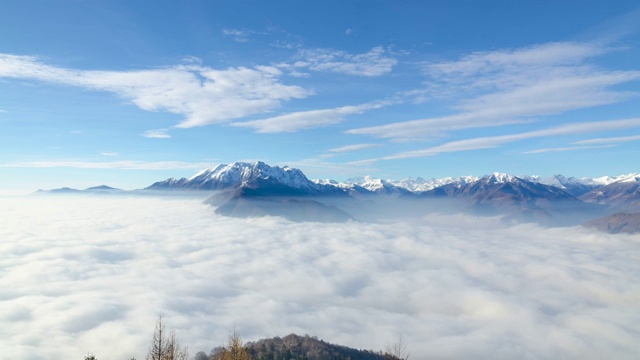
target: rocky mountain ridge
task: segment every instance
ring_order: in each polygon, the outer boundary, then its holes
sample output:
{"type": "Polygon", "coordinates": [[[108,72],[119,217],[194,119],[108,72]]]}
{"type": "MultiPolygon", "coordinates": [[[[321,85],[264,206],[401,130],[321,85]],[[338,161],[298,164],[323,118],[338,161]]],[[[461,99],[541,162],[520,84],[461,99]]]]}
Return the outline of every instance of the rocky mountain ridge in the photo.
{"type": "MultiPolygon", "coordinates": [[[[349,179],[342,182],[331,180],[310,180],[297,168],[273,166],[259,161],[254,163],[239,162],[219,165],[199,172],[190,178],[171,178],[157,182],[135,193],[152,194],[156,192],[213,194],[206,202],[215,207],[217,213],[227,216],[248,217],[272,215],[285,217],[295,221],[341,221],[377,217],[419,216],[429,211],[470,211],[479,215],[496,214],[515,219],[565,225],[578,223],[619,212],[633,213],[640,212],[640,174],[631,174],[615,177],[585,178],[581,179],[559,175],[544,179],[536,176],[517,176],[497,172],[481,177],[466,176],[437,179],[410,178],[399,181],[378,179],[370,176],[349,179]]],[[[80,191],[66,188],[49,191],[53,193],[113,193],[122,191],[101,186],[80,191]]]]}

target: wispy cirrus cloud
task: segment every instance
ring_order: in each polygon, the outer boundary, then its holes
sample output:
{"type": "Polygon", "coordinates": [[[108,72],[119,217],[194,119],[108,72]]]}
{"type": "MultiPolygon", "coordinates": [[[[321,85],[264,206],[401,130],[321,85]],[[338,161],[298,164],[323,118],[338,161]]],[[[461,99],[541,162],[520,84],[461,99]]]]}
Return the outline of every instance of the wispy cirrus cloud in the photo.
{"type": "Polygon", "coordinates": [[[312,92],[299,86],[287,85],[280,82],[281,71],[275,67],[265,66],[257,66],[253,68],[234,67],[221,70],[195,64],[182,65],[146,70],[116,71],[81,70],[70,69],[47,65],[36,57],[0,54],[0,78],[25,79],[80,87],[92,90],[112,92],[128,100],[141,109],[149,111],[163,111],[184,116],[184,120],[175,126],[179,128],[188,128],[224,122],[229,120],[270,111],[280,106],[283,101],[311,96],[312,92]]]}
{"type": "Polygon", "coordinates": [[[307,68],[314,71],[321,71],[358,76],[373,77],[380,76],[390,72],[398,62],[384,47],[378,46],[365,53],[357,54],[352,54],[344,51],[332,49],[301,49],[296,57],[297,61],[292,64],[280,64],[279,67],[291,69],[298,69],[307,68]]]}
{"type": "Polygon", "coordinates": [[[249,37],[253,34],[255,34],[255,31],[250,30],[246,29],[232,29],[226,28],[222,30],[223,35],[230,37],[231,37],[237,42],[244,43],[249,41],[249,37]]]}
{"type": "Polygon", "coordinates": [[[328,152],[339,153],[343,153],[362,150],[372,148],[383,146],[380,144],[364,143],[366,144],[356,144],[344,146],[327,150],[328,152]]]}
{"type": "Polygon", "coordinates": [[[458,152],[476,150],[495,148],[510,143],[530,139],[554,136],[571,135],[585,133],[610,131],[631,128],[636,128],[640,127],[640,118],[625,119],[569,124],[551,128],[507,135],[480,137],[460,140],[448,142],[440,145],[418,150],[402,152],[375,159],[367,159],[354,162],[355,163],[369,163],[381,160],[388,160],[414,158],[432,156],[444,153],[458,152]]]}
{"type": "Polygon", "coordinates": [[[307,129],[321,127],[331,125],[342,122],[348,115],[360,114],[370,110],[379,109],[392,103],[388,101],[380,101],[376,102],[357,105],[344,106],[330,109],[313,110],[296,112],[264,119],[231,123],[232,126],[253,128],[258,133],[268,133],[291,132],[307,129]]]}
{"type": "Polygon", "coordinates": [[[594,149],[612,147],[615,145],[602,145],[600,146],[575,146],[569,147],[549,148],[539,149],[522,152],[525,154],[533,154],[553,152],[559,152],[574,151],[588,149],[594,149]]]}
{"type": "Polygon", "coordinates": [[[148,138],[155,138],[162,139],[171,138],[171,137],[168,133],[168,129],[156,129],[154,130],[148,130],[142,133],[142,136],[148,138]]]}
{"type": "Polygon", "coordinates": [[[572,144],[583,145],[607,144],[623,143],[624,142],[640,141],[640,135],[634,135],[632,136],[616,137],[602,138],[590,139],[577,141],[572,144]]]}
{"type": "Polygon", "coordinates": [[[323,162],[323,160],[335,157],[342,154],[369,149],[382,146],[382,144],[374,144],[366,143],[364,144],[356,144],[344,146],[336,148],[329,149],[324,153],[319,155],[314,159],[307,159],[307,161],[316,161],[323,162]]]}
{"type": "Polygon", "coordinates": [[[622,50],[599,44],[566,42],[545,44],[516,49],[473,53],[451,62],[430,63],[423,66],[423,73],[427,78],[424,89],[408,92],[406,96],[419,102],[445,99],[454,103],[451,115],[391,123],[385,125],[353,129],[346,133],[404,141],[438,137],[450,131],[472,128],[492,127],[529,121],[533,118],[559,114],[569,111],[620,102],[638,96],[638,94],[612,88],[617,85],[640,80],[640,71],[623,71],[607,70],[588,63],[590,59],[609,52],[622,50]]]}

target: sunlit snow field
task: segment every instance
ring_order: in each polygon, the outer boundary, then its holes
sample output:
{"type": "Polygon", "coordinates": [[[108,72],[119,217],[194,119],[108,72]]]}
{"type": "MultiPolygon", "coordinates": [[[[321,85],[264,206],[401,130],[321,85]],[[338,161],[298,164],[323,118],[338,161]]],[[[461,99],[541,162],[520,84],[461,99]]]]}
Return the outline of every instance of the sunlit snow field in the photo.
{"type": "Polygon", "coordinates": [[[91,352],[100,360],[144,358],[150,342],[156,317],[161,313],[190,352],[208,351],[224,342],[230,328],[236,326],[245,340],[305,333],[350,347],[379,350],[402,334],[408,343],[412,359],[605,359],[638,359],[640,348],[640,236],[597,234],[579,227],[546,229],[532,224],[506,226],[496,218],[476,218],[465,216],[430,216],[419,221],[372,224],[354,222],[343,224],[292,223],[278,218],[236,219],[217,216],[201,199],[31,196],[0,199],[0,359],[79,359],[91,352]]]}

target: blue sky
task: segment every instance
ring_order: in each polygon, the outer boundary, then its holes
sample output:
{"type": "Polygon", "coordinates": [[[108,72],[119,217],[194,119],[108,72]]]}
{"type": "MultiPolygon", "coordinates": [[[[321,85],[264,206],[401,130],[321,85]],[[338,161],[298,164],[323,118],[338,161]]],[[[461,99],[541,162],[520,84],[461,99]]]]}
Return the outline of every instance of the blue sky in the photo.
{"type": "Polygon", "coordinates": [[[0,21],[0,190],[29,190],[67,186],[82,188],[105,183],[126,189],[141,188],[163,178],[189,176],[203,168],[220,163],[257,160],[300,168],[310,177],[341,179],[364,174],[387,178],[481,175],[497,171],[515,174],[597,176],[638,172],[640,129],[640,7],[636,1],[196,1],[4,1],[0,21]]]}

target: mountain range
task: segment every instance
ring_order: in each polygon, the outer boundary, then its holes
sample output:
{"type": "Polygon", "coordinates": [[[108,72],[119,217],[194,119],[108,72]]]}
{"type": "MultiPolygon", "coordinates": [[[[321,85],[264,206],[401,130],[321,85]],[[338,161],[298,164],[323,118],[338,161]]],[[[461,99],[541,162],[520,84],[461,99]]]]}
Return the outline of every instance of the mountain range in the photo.
{"type": "MultiPolygon", "coordinates": [[[[438,179],[410,178],[398,181],[380,179],[366,176],[343,181],[308,179],[303,172],[295,168],[274,166],[259,161],[254,163],[239,162],[221,165],[201,171],[189,178],[171,178],[154,183],[137,193],[176,192],[193,192],[212,195],[204,202],[215,207],[220,215],[242,217],[271,215],[284,217],[296,221],[341,221],[414,216],[421,216],[432,211],[468,211],[478,214],[504,215],[505,219],[531,221],[555,225],[571,225],[618,213],[640,213],[640,174],[631,174],[614,177],[584,178],[566,177],[561,175],[545,178],[494,173],[481,177],[467,176],[438,179]]],[[[122,190],[102,186],[83,190],[63,188],[49,191],[55,193],[118,193],[122,190]]]]}

